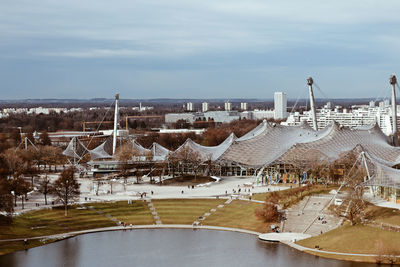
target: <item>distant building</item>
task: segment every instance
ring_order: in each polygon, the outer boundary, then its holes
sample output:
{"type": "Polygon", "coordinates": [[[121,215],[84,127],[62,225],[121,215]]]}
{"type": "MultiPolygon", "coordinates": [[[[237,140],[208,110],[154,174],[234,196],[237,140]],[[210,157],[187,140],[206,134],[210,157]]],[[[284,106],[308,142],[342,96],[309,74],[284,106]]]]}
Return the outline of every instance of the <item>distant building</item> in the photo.
{"type": "Polygon", "coordinates": [[[165,114],[165,123],[175,123],[180,120],[184,120],[190,123],[193,123],[195,120],[195,115],[192,113],[167,113],[169,114],[165,114]]]}
{"type": "Polygon", "coordinates": [[[376,107],[375,106],[375,101],[370,101],[369,103],[369,107],[372,108],[376,107]]]}
{"type": "Polygon", "coordinates": [[[207,102],[203,102],[202,105],[202,112],[205,112],[209,110],[209,104],[207,102]]]}
{"type": "Polygon", "coordinates": [[[241,110],[245,110],[243,111],[247,110],[248,106],[249,105],[245,102],[242,102],[241,105],[241,110]]]}
{"type": "Polygon", "coordinates": [[[192,102],[188,102],[186,106],[186,110],[189,111],[193,111],[193,103],[192,102]]]}
{"type": "Polygon", "coordinates": [[[216,123],[228,123],[235,120],[239,120],[241,116],[240,117],[241,114],[237,111],[207,111],[207,112],[185,113],[169,113],[165,115],[165,123],[175,123],[180,120],[184,120],[188,122],[189,123],[193,123],[196,121],[213,121],[216,123]]]}
{"type": "Polygon", "coordinates": [[[275,92],[274,97],[274,119],[280,120],[278,119],[283,119],[287,118],[287,97],[285,93],[281,92],[275,92]]]}
{"type": "Polygon", "coordinates": [[[275,111],[273,110],[261,110],[255,109],[257,110],[251,111],[252,115],[251,119],[256,120],[267,119],[271,119],[275,118],[275,111]]]}
{"type": "Polygon", "coordinates": [[[225,106],[225,111],[231,111],[232,109],[232,105],[228,100],[226,103],[225,101],[225,105],[224,108],[225,106]]]}
{"type": "MultiPolygon", "coordinates": [[[[352,128],[361,127],[377,123],[378,125],[386,135],[390,135],[392,131],[392,111],[391,106],[385,106],[386,101],[380,102],[378,107],[371,104],[372,100],[368,105],[355,105],[348,109],[336,106],[334,110],[324,107],[316,110],[318,129],[322,129],[334,121],[338,122],[340,125],[352,128]]],[[[304,121],[311,125],[312,121],[311,111],[306,111],[302,113],[296,112],[290,114],[285,122],[281,123],[284,125],[288,125],[290,126],[302,124],[304,121]]],[[[400,125],[400,117],[398,117],[398,125],[400,125]]],[[[398,111],[398,116],[400,115],[398,111]]]]}

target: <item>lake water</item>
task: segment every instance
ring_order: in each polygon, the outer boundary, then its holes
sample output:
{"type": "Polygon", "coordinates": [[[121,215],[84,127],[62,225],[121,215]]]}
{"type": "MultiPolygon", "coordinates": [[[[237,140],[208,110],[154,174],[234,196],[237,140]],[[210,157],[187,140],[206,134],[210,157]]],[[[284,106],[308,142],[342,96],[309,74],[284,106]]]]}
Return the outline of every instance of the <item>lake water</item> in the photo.
{"type": "Polygon", "coordinates": [[[262,242],[255,236],[246,234],[223,231],[207,230],[173,229],[146,230],[118,231],[105,232],[82,235],[39,247],[13,253],[8,255],[0,256],[0,266],[14,267],[18,266],[37,266],[43,267],[66,266],[70,267],[77,266],[111,266],[115,267],[124,266],[169,266],[173,267],[184,266],[200,266],[204,267],[219,266],[292,266],[301,267],[310,266],[343,267],[376,266],[372,265],[325,259],[300,252],[283,244],[262,242]]]}

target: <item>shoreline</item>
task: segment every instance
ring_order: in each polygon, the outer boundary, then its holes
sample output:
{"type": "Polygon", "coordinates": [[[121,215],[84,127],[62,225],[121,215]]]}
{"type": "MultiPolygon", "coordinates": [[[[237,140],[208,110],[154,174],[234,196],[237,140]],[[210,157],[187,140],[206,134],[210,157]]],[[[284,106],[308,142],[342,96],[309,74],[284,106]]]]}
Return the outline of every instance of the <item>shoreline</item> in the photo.
{"type": "MultiPolygon", "coordinates": [[[[153,224],[151,225],[147,225],[117,226],[89,229],[80,231],[76,231],[59,234],[26,238],[8,239],[0,240],[0,243],[5,242],[15,242],[27,240],[38,240],[43,239],[50,240],[50,242],[42,245],[45,245],[77,236],[87,234],[104,232],[115,231],[128,231],[146,229],[177,229],[200,230],[206,230],[227,231],[248,234],[257,236],[258,240],[262,242],[268,242],[261,239],[259,237],[262,233],[238,228],[204,225],[200,225],[196,226],[183,224],[165,224],[159,225],[153,224]]],[[[354,253],[348,253],[329,251],[314,249],[302,246],[290,241],[282,241],[273,243],[280,243],[295,249],[301,252],[325,258],[339,260],[372,263],[376,263],[376,261],[368,260],[372,258],[389,256],[387,255],[366,254],[354,253]],[[352,259],[343,259],[342,256],[353,257],[365,257],[367,260],[352,259]]],[[[0,256],[16,252],[15,250],[14,252],[7,253],[0,255],[0,256]]],[[[400,258],[400,255],[396,255],[395,258],[400,258]]]]}

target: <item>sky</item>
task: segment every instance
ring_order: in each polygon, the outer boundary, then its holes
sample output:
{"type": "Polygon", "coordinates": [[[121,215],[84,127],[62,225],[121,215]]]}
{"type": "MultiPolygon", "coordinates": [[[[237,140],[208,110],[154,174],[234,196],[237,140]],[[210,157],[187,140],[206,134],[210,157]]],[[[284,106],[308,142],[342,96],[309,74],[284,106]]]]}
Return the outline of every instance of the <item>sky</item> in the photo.
{"type": "Polygon", "coordinates": [[[51,98],[111,98],[118,91],[122,98],[272,98],[275,91],[285,91],[289,98],[307,97],[306,77],[312,76],[321,91],[315,92],[316,98],[390,97],[389,75],[400,74],[400,0],[348,0],[328,1],[306,0],[297,1],[243,0],[70,0],[66,1],[46,0],[0,0],[0,99],[51,98]]]}

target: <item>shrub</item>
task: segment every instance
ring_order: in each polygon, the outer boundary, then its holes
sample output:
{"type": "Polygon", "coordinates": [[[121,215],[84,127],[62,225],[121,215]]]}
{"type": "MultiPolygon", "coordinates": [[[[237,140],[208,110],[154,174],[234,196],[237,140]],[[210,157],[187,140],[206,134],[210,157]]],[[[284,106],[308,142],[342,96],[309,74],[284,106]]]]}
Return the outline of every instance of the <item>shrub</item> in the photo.
{"type": "Polygon", "coordinates": [[[255,215],[259,218],[266,222],[276,222],[280,221],[281,215],[278,210],[276,205],[269,203],[265,203],[262,207],[255,210],[255,215]]]}

